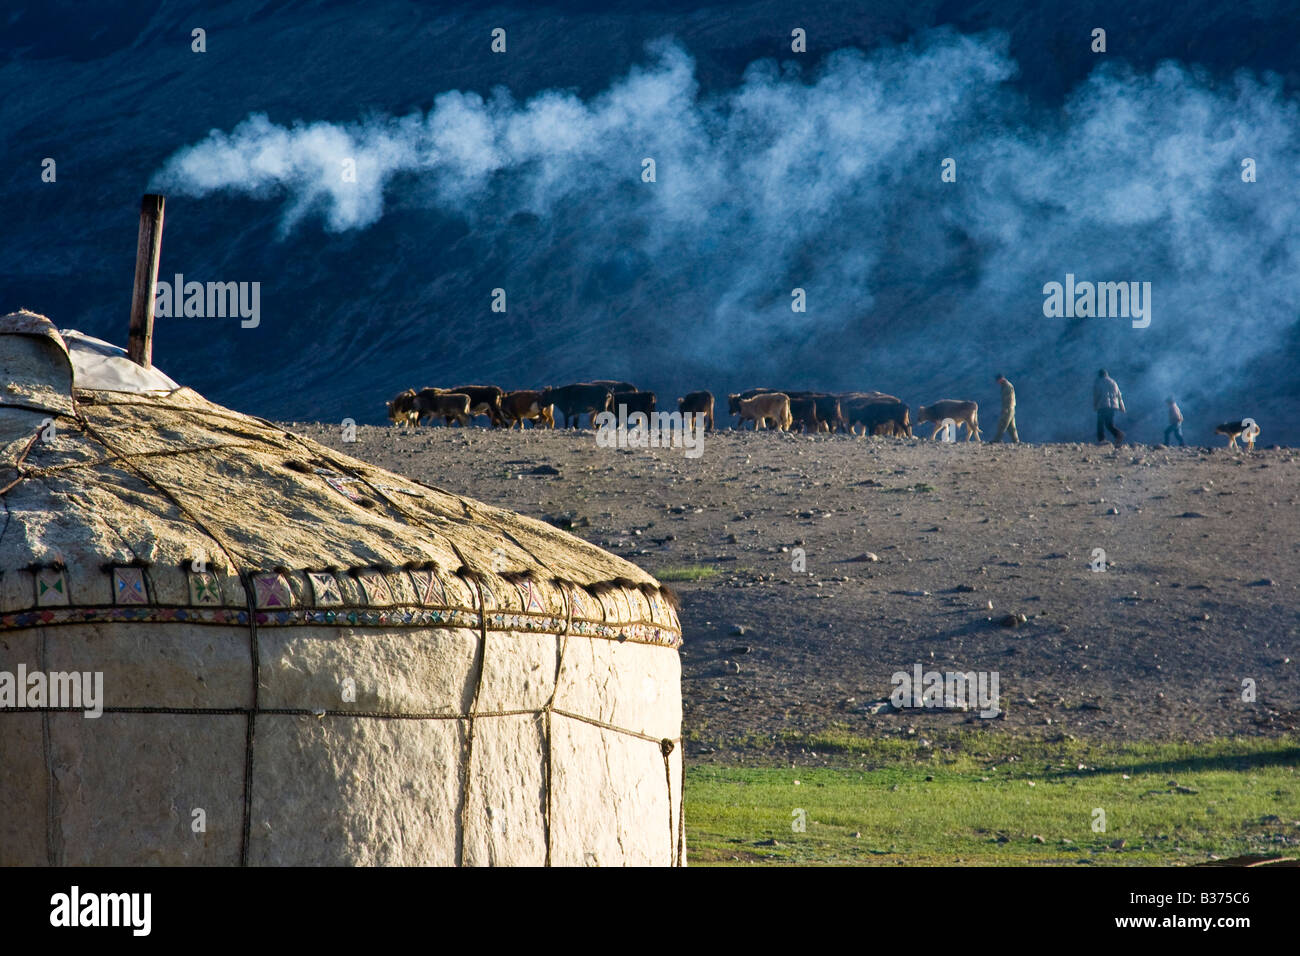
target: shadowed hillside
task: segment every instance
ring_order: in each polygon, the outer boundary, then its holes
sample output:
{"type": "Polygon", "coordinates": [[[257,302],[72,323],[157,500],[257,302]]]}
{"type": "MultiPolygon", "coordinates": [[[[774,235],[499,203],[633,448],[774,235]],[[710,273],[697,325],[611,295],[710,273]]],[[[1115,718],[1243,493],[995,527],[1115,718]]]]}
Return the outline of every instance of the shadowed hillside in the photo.
{"type": "Polygon", "coordinates": [[[1299,352],[1300,242],[1292,214],[1299,153],[1297,22],[1282,3],[1221,14],[1208,4],[1142,10],[1114,2],[1048,14],[1023,3],[875,5],[866,13],[823,3],[802,6],[797,25],[775,2],[698,11],[574,5],[482,12],[467,5],[247,3],[169,4],[146,14],[131,5],[14,5],[0,43],[0,135],[11,162],[0,191],[9,219],[0,246],[0,300],[45,311],[61,325],[120,340],[127,316],[138,195],[150,187],[169,194],[161,277],[262,282],[262,323],[254,330],[228,319],[160,319],[154,352],[160,365],[208,395],[262,415],[379,421],[382,400],[403,387],[482,380],[516,387],[615,376],[670,394],[754,386],[882,388],[916,404],[947,395],[994,402],[993,372],[1005,371],[1018,388],[1025,439],[1073,439],[1090,431],[1090,379],[1105,364],[1124,386],[1137,435],[1158,435],[1166,393],[1180,396],[1191,441],[1209,442],[1213,423],[1249,415],[1265,424],[1263,443],[1300,441],[1286,411],[1300,393],[1290,358],[1299,352]],[[1134,330],[1126,319],[1045,319],[1041,286],[1065,277],[1153,283],[1152,325],[1134,330]],[[346,191],[331,177],[340,154],[358,156],[358,182],[346,191]],[[487,52],[492,27],[508,28],[508,53],[487,52]],[[808,30],[809,53],[790,54],[791,27],[808,30]],[[1092,27],[1108,29],[1107,54],[1089,52],[1092,27]],[[1258,161],[1258,182],[1240,182],[1240,157],[1258,161]],[[940,183],[940,160],[957,159],[958,182],[940,183]],[[207,30],[207,53],[190,52],[191,28],[207,30]],[[58,160],[57,183],[40,181],[42,158],[58,160]],[[508,291],[508,312],[490,312],[492,289],[508,291]],[[807,290],[808,312],[790,311],[794,287],[807,290]],[[657,182],[640,181],[645,156],[657,158],[657,182]]]}

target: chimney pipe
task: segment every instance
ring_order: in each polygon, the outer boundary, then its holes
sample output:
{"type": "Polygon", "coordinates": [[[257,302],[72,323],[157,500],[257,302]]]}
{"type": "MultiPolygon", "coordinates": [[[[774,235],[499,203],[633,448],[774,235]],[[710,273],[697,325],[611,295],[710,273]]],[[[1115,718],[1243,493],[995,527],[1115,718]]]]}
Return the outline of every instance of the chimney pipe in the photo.
{"type": "Polygon", "coordinates": [[[128,342],[128,358],[145,368],[151,368],[155,294],[159,264],[165,200],[161,195],[147,194],[142,197],[132,306],[128,342]]]}

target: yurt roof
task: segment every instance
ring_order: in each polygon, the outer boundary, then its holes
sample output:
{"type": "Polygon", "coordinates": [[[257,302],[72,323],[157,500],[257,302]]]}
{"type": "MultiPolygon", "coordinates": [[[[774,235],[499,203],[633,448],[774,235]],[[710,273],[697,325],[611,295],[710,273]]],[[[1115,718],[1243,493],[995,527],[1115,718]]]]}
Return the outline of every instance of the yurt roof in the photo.
{"type": "Polygon", "coordinates": [[[618,639],[677,646],[681,629],[669,593],[640,568],[550,525],[377,468],[257,418],[217,405],[152,368],[137,366],[120,348],[77,332],[57,330],[46,317],[22,310],[0,318],[0,362],[6,382],[0,409],[0,630],[68,620],[168,620],[230,622],[390,624],[508,614],[513,627],[557,632],[567,626],[618,639]]]}

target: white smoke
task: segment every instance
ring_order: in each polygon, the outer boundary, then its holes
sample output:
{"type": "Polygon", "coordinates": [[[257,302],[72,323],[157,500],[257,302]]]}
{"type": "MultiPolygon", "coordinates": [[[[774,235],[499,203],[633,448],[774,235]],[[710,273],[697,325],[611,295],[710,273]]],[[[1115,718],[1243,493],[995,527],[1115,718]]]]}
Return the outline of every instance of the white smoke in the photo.
{"type": "Polygon", "coordinates": [[[1001,35],[963,36],[945,32],[868,54],[846,49],[827,57],[811,76],[772,60],[752,63],[738,87],[708,96],[699,91],[689,53],[671,40],[652,44],[648,62],[590,99],[550,90],[519,103],[503,90],[488,98],[455,90],[437,95],[429,112],[335,124],[276,125],[260,114],[173,155],[154,179],[157,189],[200,197],[220,190],[284,200],[283,235],[302,231],[317,216],[330,232],[368,228],[384,214],[385,200],[463,220],[482,243],[509,242],[517,286],[544,274],[575,328],[608,315],[611,297],[663,330],[662,359],[685,337],[725,368],[741,347],[764,369],[781,370],[781,346],[826,336],[826,386],[867,362],[912,360],[944,338],[953,343],[934,375],[991,377],[991,369],[1037,367],[1067,351],[1089,368],[1120,349],[1150,366],[1152,389],[1185,393],[1211,354],[1229,373],[1278,343],[1295,321],[1300,292],[1300,227],[1288,189],[1300,173],[1300,110],[1274,77],[1241,76],[1217,84],[1171,62],[1147,74],[1100,68],[1056,111],[1032,105],[1007,82],[1017,72],[1001,35]],[[1154,312],[1149,330],[1106,320],[1050,320],[1041,315],[1042,285],[1071,273],[1091,281],[1152,281],[1154,312]],[[536,217],[539,227],[522,235],[506,231],[520,213],[536,217]],[[791,313],[790,290],[807,290],[808,312],[791,313]],[[956,159],[957,183],[940,183],[940,163],[956,159]],[[1240,163],[1253,158],[1260,181],[1243,183],[1240,163]],[[641,182],[642,159],[655,159],[657,182],[641,182]],[[342,176],[344,160],[355,163],[355,183],[342,176]]]}

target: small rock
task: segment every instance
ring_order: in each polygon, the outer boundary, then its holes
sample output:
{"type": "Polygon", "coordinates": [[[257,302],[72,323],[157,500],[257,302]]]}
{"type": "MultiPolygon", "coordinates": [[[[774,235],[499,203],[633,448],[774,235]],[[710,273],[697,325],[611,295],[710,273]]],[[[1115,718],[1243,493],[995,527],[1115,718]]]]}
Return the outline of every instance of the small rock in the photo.
{"type": "Polygon", "coordinates": [[[730,634],[737,636],[744,636],[747,632],[747,628],[742,625],[734,625],[730,634]]]}
{"type": "Polygon", "coordinates": [[[874,553],[870,552],[865,552],[857,556],[849,559],[848,558],[846,563],[862,563],[877,562],[881,559],[874,553]]]}
{"type": "Polygon", "coordinates": [[[1256,587],[1272,587],[1276,586],[1276,582],[1270,578],[1263,578],[1249,583],[1249,586],[1256,587]]]}
{"type": "Polygon", "coordinates": [[[1045,839],[1040,835],[1035,834],[1031,836],[1031,841],[1037,843],[1042,844],[1046,843],[1045,839]]]}

